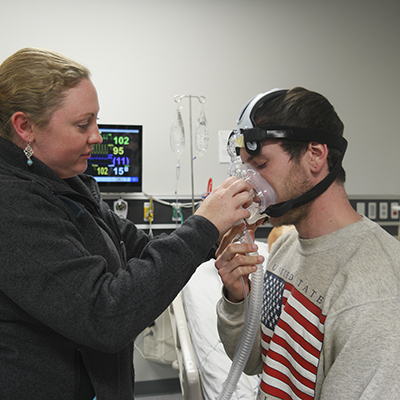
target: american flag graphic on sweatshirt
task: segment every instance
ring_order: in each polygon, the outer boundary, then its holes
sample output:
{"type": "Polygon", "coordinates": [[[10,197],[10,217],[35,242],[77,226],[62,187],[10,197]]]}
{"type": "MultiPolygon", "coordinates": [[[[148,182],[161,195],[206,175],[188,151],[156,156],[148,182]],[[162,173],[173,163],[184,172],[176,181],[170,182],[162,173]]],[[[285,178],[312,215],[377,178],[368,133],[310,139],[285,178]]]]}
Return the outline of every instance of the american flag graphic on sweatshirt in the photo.
{"type": "Polygon", "coordinates": [[[263,371],[260,386],[264,392],[280,399],[290,400],[295,399],[314,399],[317,368],[323,341],[325,317],[317,306],[296,289],[292,284],[286,282],[281,278],[267,271],[264,278],[264,290],[263,309],[261,318],[263,371]]]}

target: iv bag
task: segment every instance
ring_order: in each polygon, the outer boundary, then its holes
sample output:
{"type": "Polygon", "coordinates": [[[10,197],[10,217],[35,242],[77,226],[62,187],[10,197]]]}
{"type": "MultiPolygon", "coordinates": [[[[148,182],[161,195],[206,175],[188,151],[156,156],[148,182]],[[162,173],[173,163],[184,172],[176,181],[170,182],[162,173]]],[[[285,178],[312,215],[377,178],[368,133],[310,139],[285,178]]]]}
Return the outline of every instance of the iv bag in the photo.
{"type": "Polygon", "coordinates": [[[200,114],[196,124],[195,137],[196,150],[197,150],[199,156],[200,156],[204,155],[208,148],[209,134],[208,135],[207,121],[205,115],[203,104],[201,104],[200,107],[200,114]]]}
{"type": "Polygon", "coordinates": [[[176,115],[172,126],[170,130],[170,145],[173,152],[177,153],[179,159],[181,153],[184,151],[185,145],[185,135],[182,117],[181,108],[178,104],[176,115]]]}

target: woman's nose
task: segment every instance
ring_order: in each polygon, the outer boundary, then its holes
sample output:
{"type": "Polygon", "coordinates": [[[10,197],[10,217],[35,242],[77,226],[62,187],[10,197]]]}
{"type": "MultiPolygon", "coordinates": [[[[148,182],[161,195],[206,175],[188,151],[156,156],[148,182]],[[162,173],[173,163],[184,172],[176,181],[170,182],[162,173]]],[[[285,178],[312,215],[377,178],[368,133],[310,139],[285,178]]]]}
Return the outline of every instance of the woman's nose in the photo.
{"type": "Polygon", "coordinates": [[[101,144],[103,140],[103,139],[98,128],[97,123],[96,125],[93,132],[90,137],[90,142],[93,144],[101,144]]]}

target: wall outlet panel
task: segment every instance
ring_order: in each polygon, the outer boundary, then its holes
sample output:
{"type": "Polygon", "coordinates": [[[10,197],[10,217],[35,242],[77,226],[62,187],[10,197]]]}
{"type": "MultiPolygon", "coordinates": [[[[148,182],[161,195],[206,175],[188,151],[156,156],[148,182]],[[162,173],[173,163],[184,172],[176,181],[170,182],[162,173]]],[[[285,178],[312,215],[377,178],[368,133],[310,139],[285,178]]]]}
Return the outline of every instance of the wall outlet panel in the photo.
{"type": "Polygon", "coordinates": [[[391,202],[391,212],[390,219],[393,220],[398,220],[399,218],[399,212],[398,207],[399,209],[399,203],[397,202],[391,202]]]}
{"type": "Polygon", "coordinates": [[[386,198],[369,198],[365,198],[349,199],[353,207],[358,213],[366,216],[372,220],[382,224],[387,223],[400,223],[399,216],[399,212],[398,208],[400,203],[400,199],[398,200],[390,197],[386,198]]]}
{"type": "Polygon", "coordinates": [[[368,212],[367,216],[372,220],[376,220],[377,218],[377,206],[376,202],[369,202],[368,205],[368,212]]]}
{"type": "Polygon", "coordinates": [[[387,220],[388,218],[388,203],[386,202],[380,202],[379,205],[379,219],[382,220],[387,220]]]}

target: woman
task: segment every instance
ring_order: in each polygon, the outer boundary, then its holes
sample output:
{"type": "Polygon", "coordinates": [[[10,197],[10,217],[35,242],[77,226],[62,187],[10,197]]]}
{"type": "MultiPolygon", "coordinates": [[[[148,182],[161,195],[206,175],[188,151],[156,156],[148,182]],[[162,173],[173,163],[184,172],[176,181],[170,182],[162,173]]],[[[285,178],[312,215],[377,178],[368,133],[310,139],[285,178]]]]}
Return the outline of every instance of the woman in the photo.
{"type": "Polygon", "coordinates": [[[133,339],[167,307],[186,283],[198,265],[207,258],[213,245],[237,221],[250,214],[240,207],[250,201],[247,183],[230,177],[208,197],[196,213],[171,235],[164,235],[152,240],[132,223],[115,215],[102,200],[96,183],[93,178],[83,174],[94,145],[102,142],[96,123],[99,106],[96,91],[86,68],[54,52],[36,49],[22,49],[4,61],[0,68],[0,183],[1,187],[0,280],[0,399],[94,399],[132,399],[134,390],[133,375],[133,339]]]}

